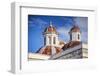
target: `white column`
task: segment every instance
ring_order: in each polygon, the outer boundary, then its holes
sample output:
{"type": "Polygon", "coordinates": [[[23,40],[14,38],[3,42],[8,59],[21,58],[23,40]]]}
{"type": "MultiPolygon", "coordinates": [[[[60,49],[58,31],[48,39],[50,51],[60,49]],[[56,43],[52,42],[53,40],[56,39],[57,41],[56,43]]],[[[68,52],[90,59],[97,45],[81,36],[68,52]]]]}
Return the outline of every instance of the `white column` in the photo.
{"type": "Polygon", "coordinates": [[[49,39],[47,35],[46,36],[46,46],[49,45],[49,39]]]}
{"type": "Polygon", "coordinates": [[[56,45],[57,47],[59,43],[58,38],[58,34],[56,37],[56,45]]]}
{"type": "Polygon", "coordinates": [[[53,35],[51,35],[51,46],[55,45],[53,43],[53,35]]]}

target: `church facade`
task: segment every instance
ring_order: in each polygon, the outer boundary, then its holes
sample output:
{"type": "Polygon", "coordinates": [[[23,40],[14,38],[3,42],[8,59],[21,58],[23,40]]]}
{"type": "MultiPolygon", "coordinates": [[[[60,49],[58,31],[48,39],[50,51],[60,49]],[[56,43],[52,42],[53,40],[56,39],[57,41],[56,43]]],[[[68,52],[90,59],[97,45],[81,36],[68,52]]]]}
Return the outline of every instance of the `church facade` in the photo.
{"type": "MultiPolygon", "coordinates": [[[[36,54],[37,54],[39,55],[36,55],[39,57],[38,58],[37,57],[35,56],[36,58],[37,59],[39,59],[39,58],[40,55],[40,57],[44,56],[45,57],[41,58],[40,59],[44,60],[49,60],[64,59],[75,59],[88,58],[88,48],[87,44],[81,41],[81,32],[80,28],[76,25],[75,25],[70,29],[69,34],[70,38],[69,42],[65,41],[67,42],[60,41],[58,37],[60,37],[57,35],[59,35],[56,29],[52,24],[51,22],[50,25],[50,26],[46,28],[45,29],[43,33],[44,39],[44,46],[39,49],[36,54]]],[[[30,53],[29,55],[29,59],[35,58],[34,57],[30,56],[30,53]]],[[[34,56],[35,54],[33,55],[34,56]]]]}

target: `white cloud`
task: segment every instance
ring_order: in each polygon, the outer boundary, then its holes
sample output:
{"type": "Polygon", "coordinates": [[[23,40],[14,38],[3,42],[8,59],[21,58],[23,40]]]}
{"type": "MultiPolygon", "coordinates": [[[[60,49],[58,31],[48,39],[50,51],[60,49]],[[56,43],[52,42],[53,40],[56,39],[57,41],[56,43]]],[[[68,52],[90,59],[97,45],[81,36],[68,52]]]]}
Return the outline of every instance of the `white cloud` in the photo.
{"type": "Polygon", "coordinates": [[[38,28],[44,28],[47,24],[47,22],[39,18],[31,18],[30,22],[29,20],[30,26],[38,26],[38,28]]]}
{"type": "Polygon", "coordinates": [[[80,28],[81,30],[86,31],[87,31],[88,27],[88,18],[84,17],[79,17],[75,18],[76,25],[77,24],[80,28]]]}
{"type": "Polygon", "coordinates": [[[75,18],[76,23],[80,28],[82,33],[81,34],[82,40],[83,42],[87,42],[88,40],[88,18],[84,17],[79,17],[75,18]]]}
{"type": "Polygon", "coordinates": [[[56,30],[58,31],[60,40],[62,40],[66,42],[69,41],[69,33],[68,35],[69,30],[63,27],[61,27],[56,30]]]}
{"type": "Polygon", "coordinates": [[[88,41],[88,33],[87,32],[83,32],[81,33],[82,41],[87,43],[88,41]]]}
{"type": "Polygon", "coordinates": [[[61,34],[65,35],[69,32],[66,28],[60,27],[62,28],[58,28],[57,31],[61,34]]]}

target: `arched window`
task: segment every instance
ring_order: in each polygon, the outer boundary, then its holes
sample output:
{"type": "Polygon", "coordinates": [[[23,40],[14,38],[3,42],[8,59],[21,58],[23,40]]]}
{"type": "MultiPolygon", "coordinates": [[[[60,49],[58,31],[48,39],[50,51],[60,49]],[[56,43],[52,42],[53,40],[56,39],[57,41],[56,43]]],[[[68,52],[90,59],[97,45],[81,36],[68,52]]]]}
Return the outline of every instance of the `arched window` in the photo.
{"type": "Polygon", "coordinates": [[[49,37],[49,43],[51,46],[51,37],[49,37]]]}
{"type": "Polygon", "coordinates": [[[53,44],[56,44],[56,37],[53,37],[53,44]]]}
{"type": "Polygon", "coordinates": [[[46,37],[44,37],[44,45],[46,45],[46,37]]]}
{"type": "Polygon", "coordinates": [[[80,39],[80,35],[78,33],[78,41],[80,39]]]}
{"type": "Polygon", "coordinates": [[[70,40],[72,40],[72,35],[70,33],[70,40]]]}

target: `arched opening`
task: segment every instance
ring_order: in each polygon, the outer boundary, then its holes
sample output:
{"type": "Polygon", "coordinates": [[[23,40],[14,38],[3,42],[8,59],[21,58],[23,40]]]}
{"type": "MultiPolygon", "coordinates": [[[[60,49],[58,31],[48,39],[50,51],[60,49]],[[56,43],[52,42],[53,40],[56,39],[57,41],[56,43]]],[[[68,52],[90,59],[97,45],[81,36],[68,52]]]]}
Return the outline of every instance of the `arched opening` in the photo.
{"type": "Polygon", "coordinates": [[[53,37],[53,44],[56,44],[56,37],[53,37]]]}
{"type": "Polygon", "coordinates": [[[44,37],[44,45],[46,45],[46,37],[44,37]]]}
{"type": "Polygon", "coordinates": [[[78,33],[78,41],[80,39],[80,35],[78,33]]]}
{"type": "Polygon", "coordinates": [[[49,37],[49,43],[51,46],[51,37],[49,37]]]}
{"type": "Polygon", "coordinates": [[[72,35],[70,33],[70,40],[72,40],[72,35]]]}

